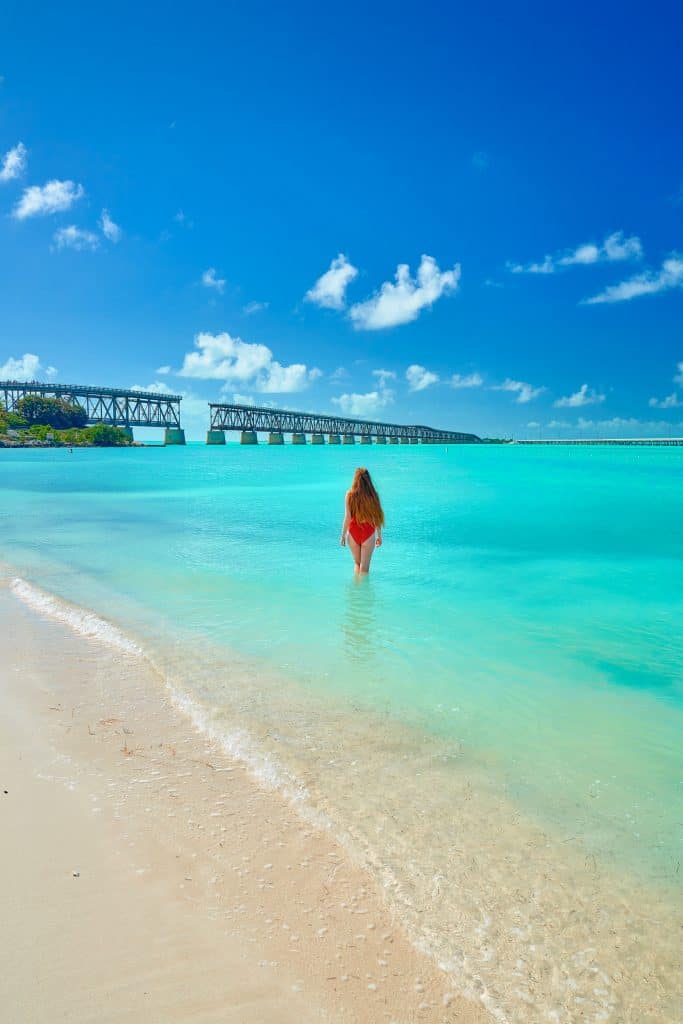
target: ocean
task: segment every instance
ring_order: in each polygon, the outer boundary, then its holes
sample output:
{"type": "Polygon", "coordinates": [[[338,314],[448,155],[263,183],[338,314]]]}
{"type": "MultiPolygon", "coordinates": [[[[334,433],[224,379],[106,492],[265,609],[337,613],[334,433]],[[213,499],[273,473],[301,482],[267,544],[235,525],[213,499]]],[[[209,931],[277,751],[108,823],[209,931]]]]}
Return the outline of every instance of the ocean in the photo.
{"type": "Polygon", "coordinates": [[[0,455],[0,555],[19,597],[78,626],[89,611],[88,632],[114,625],[149,659],[198,727],[207,728],[320,827],[331,829],[378,878],[410,936],[501,1021],[672,1022],[683,1019],[680,966],[683,753],[683,449],[475,446],[222,447],[3,451],[0,455]],[[359,463],[369,467],[385,507],[386,532],[367,579],[354,579],[351,556],[339,544],[344,494],[359,463]]]}

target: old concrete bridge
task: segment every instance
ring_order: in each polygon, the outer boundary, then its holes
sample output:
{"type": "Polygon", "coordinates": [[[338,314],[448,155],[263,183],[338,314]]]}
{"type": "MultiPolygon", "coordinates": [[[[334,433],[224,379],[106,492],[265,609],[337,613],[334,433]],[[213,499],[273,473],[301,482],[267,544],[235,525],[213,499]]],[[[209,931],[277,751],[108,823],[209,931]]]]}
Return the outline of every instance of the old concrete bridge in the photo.
{"type": "Polygon", "coordinates": [[[210,403],[210,428],[207,434],[207,444],[225,444],[225,431],[238,431],[242,444],[257,444],[259,431],[268,434],[268,444],[283,445],[285,434],[291,434],[292,444],[305,444],[310,434],[312,444],[354,444],[357,436],[361,444],[380,443],[406,444],[429,443],[480,443],[480,438],[473,434],[441,430],[419,425],[404,425],[244,405],[210,403]]]}

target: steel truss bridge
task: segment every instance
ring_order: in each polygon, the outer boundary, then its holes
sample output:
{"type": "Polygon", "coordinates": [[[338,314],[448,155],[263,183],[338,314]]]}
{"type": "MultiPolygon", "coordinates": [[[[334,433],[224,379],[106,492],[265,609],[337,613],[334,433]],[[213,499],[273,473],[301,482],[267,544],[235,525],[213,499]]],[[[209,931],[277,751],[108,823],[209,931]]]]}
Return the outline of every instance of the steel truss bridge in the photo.
{"type": "Polygon", "coordinates": [[[480,438],[474,434],[440,430],[420,425],[405,425],[253,406],[210,403],[210,432],[217,432],[230,430],[256,434],[257,430],[278,434],[291,433],[300,437],[309,434],[314,435],[314,440],[323,436],[351,438],[355,436],[369,440],[373,437],[409,443],[480,443],[480,438]]]}
{"type": "Polygon", "coordinates": [[[52,384],[35,382],[0,381],[0,400],[8,412],[16,412],[18,400],[29,395],[38,395],[51,398],[62,398],[85,410],[89,424],[102,423],[126,428],[139,427],[162,427],[180,429],[180,408],[181,396],[140,391],[73,385],[52,384]]]}

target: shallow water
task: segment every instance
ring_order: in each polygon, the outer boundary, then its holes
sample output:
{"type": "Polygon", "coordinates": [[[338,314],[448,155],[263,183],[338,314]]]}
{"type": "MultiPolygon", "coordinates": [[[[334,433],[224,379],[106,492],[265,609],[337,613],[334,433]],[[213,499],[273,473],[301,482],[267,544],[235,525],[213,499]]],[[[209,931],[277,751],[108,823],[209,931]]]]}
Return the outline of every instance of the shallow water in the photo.
{"type": "Polygon", "coordinates": [[[378,871],[411,932],[502,1020],[675,1021],[681,1019],[679,957],[683,691],[683,451],[671,449],[468,447],[248,448],[242,447],[0,452],[0,557],[23,577],[120,625],[149,655],[178,693],[197,700],[201,715],[261,771],[282,782],[378,871]],[[353,581],[349,554],[338,546],[344,491],[360,460],[372,470],[388,514],[385,540],[367,580],[353,581]]]}

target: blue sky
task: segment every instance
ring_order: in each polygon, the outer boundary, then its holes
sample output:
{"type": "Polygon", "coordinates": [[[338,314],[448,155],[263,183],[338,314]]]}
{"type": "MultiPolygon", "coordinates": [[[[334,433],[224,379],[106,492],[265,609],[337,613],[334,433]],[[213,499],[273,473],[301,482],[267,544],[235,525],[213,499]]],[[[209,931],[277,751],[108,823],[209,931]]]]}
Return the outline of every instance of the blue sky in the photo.
{"type": "Polygon", "coordinates": [[[183,415],[190,437],[204,436],[208,400],[246,400],[508,436],[683,434],[683,175],[681,16],[674,4],[527,5],[347,4],[342,10],[313,3],[229,5],[22,5],[10,1],[0,17],[0,376],[35,375],[68,382],[164,388],[184,394],[183,415]]]}

